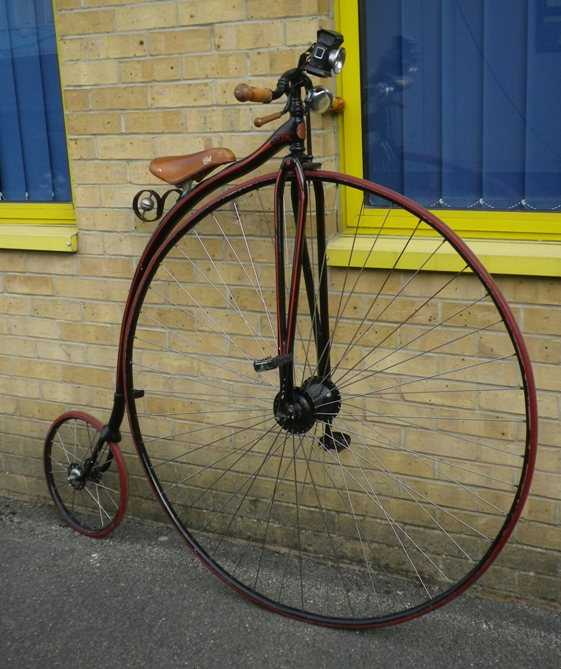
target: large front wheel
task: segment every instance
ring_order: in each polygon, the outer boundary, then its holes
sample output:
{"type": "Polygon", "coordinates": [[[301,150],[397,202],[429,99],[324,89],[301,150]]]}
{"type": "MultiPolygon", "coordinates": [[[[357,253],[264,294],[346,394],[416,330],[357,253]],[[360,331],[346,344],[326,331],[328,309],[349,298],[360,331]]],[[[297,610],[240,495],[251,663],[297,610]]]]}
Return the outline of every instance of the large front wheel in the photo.
{"type": "MultiPolygon", "coordinates": [[[[528,493],[535,456],[537,432],[536,400],[531,367],[519,329],[496,284],[465,244],[433,215],[409,200],[369,182],[326,172],[307,172],[306,250],[309,268],[300,284],[293,360],[296,401],[288,404],[279,395],[279,372],[255,360],[272,359],[277,355],[277,306],[280,301],[275,279],[274,175],[254,179],[223,193],[178,224],[144,269],[130,316],[123,367],[131,430],[144,466],[166,511],[193,550],[222,580],[263,607],[309,622],[341,627],[379,627],[409,620],[452,600],[478,579],[491,564],[511,534],[528,493]],[[327,230],[327,252],[317,238],[322,226],[327,230]],[[357,215],[351,219],[351,204],[358,203],[357,215]]],[[[289,277],[295,228],[288,191],[285,204],[284,262],[289,277]]]]}

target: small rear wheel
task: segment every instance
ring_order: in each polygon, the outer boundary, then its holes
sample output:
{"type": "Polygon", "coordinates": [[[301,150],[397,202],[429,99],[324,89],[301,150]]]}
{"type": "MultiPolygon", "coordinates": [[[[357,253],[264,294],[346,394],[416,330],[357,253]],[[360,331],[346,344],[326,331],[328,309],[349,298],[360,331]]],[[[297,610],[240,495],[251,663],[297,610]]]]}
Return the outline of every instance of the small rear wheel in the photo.
{"type": "Polygon", "coordinates": [[[102,423],[87,413],[71,411],[61,415],[52,423],[46,438],[44,450],[44,465],[48,489],[64,520],[76,531],[93,538],[105,538],[120,524],[125,512],[127,499],[127,476],[124,462],[119,446],[106,441],[96,450],[102,423]]]}

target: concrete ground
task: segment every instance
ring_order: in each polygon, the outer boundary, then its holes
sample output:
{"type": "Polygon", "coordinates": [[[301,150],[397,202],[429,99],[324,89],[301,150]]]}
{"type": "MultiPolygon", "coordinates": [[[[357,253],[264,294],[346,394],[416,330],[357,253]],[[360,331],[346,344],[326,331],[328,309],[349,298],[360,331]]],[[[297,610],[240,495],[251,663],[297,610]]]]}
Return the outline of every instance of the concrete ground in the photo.
{"type": "Polygon", "coordinates": [[[53,506],[36,505],[0,497],[0,667],[4,669],[90,667],[118,668],[141,667],[164,669],[179,667],[388,667],[411,668],[518,667],[561,668],[561,617],[559,612],[479,599],[469,595],[420,620],[380,631],[350,632],[308,626],[264,611],[248,603],[220,583],[189,553],[172,526],[143,523],[128,517],[110,539],[97,541],[78,535],[61,524],[53,506]]]}

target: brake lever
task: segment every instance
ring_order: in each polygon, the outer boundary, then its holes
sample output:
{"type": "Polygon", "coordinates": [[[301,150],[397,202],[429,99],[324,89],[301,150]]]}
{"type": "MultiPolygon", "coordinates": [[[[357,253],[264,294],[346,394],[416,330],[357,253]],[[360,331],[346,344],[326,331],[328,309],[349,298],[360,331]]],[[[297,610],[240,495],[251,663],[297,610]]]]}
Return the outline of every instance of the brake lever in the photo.
{"type": "Polygon", "coordinates": [[[268,123],[278,119],[282,117],[288,110],[290,106],[290,97],[282,110],[266,116],[254,118],[254,125],[259,128],[268,123]]]}
{"type": "Polygon", "coordinates": [[[260,117],[255,118],[253,122],[255,126],[259,128],[268,123],[281,118],[285,111],[280,111],[266,116],[260,117]]]}

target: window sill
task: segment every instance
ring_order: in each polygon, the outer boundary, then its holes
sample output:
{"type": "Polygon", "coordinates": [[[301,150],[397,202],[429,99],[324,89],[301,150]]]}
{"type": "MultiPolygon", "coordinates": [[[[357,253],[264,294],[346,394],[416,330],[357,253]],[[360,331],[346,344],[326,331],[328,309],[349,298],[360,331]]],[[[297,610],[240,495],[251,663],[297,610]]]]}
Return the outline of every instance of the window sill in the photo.
{"type": "Polygon", "coordinates": [[[66,252],[73,253],[78,250],[78,233],[74,208],[72,203],[17,203],[1,202],[0,207],[0,249],[66,252]]]}
{"type": "MultiPolygon", "coordinates": [[[[473,239],[465,240],[490,273],[495,274],[554,277],[561,277],[561,243],[538,241],[473,239]]],[[[393,267],[403,248],[406,237],[380,236],[376,244],[376,252],[369,255],[374,236],[361,235],[356,238],[353,249],[353,235],[340,234],[330,241],[327,248],[327,261],[329,266],[362,268],[366,260],[366,267],[370,268],[385,269],[393,267]]],[[[435,239],[428,237],[411,241],[406,252],[399,261],[399,268],[406,270],[417,270],[434,248],[435,239]]],[[[446,245],[423,267],[423,271],[459,271],[465,265],[457,253],[446,245]]]]}
{"type": "Polygon", "coordinates": [[[69,224],[59,225],[52,224],[46,225],[36,225],[28,223],[20,223],[14,224],[0,223],[0,249],[66,252],[71,253],[78,252],[78,229],[76,225],[69,224]]]}

